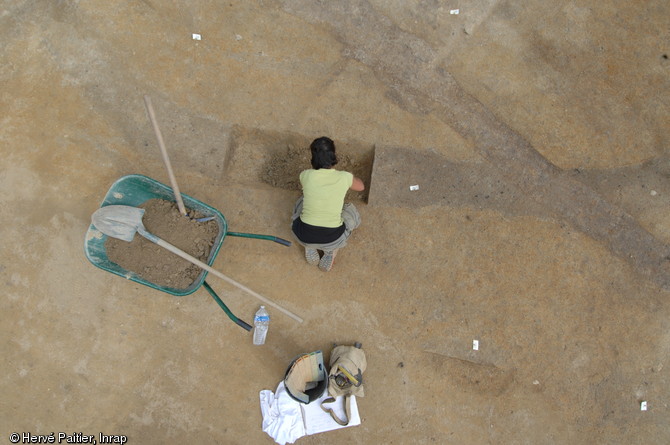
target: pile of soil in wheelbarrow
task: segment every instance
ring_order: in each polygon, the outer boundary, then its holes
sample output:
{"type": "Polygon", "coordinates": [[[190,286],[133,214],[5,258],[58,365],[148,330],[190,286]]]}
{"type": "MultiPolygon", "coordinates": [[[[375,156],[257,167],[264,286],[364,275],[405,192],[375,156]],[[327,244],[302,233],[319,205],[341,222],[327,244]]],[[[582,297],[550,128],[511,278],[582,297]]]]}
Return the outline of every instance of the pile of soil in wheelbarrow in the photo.
{"type": "MultiPolygon", "coordinates": [[[[105,243],[108,258],[115,263],[127,270],[135,273],[144,279],[159,286],[180,289],[185,289],[197,279],[203,270],[136,233],[132,243],[108,237],[105,243]]],[[[147,231],[206,263],[219,230],[218,224],[214,221],[198,222],[192,219],[205,216],[198,212],[187,209],[189,217],[182,215],[175,203],[159,199],[152,199],[137,207],[145,208],[145,213],[142,220],[147,231]]]]}

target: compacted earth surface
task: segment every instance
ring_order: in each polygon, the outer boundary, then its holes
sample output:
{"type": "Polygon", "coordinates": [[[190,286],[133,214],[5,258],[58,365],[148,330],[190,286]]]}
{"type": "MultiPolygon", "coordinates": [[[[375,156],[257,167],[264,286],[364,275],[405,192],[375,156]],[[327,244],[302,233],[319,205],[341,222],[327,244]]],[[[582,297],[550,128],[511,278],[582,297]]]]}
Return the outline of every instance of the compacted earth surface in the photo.
{"type": "MultiPolygon", "coordinates": [[[[475,2],[424,0],[372,0],[86,1],[0,0],[0,239],[0,393],[0,442],[49,435],[124,435],[129,444],[202,443],[239,444],[274,443],[261,429],[260,390],[275,389],[297,355],[322,349],[327,360],[333,345],[361,342],[366,355],[365,396],[358,399],[362,425],[298,439],[303,444],[657,444],[670,443],[670,217],[670,76],[669,2],[490,0],[475,2]],[[229,231],[291,238],[290,215],[300,191],[297,175],[309,166],[309,142],[324,135],[336,141],[341,167],[364,179],[366,191],[348,195],[363,219],[328,274],[308,265],[297,242],[288,247],[267,240],[226,236],[212,267],[303,318],[302,324],[273,309],[266,345],[254,347],[250,333],[231,321],[203,288],[180,298],[99,269],[87,260],[83,246],[92,217],[113,183],[123,175],[142,174],[170,185],[142,96],[150,95],[181,192],[224,213],[229,231]]],[[[261,301],[210,274],[206,280],[237,317],[250,323],[261,301]]],[[[187,241],[178,247],[208,257],[209,241],[187,241]]],[[[163,248],[137,263],[138,273],[154,261],[172,260],[163,248]]],[[[177,213],[176,222],[192,223],[177,213]]]]}

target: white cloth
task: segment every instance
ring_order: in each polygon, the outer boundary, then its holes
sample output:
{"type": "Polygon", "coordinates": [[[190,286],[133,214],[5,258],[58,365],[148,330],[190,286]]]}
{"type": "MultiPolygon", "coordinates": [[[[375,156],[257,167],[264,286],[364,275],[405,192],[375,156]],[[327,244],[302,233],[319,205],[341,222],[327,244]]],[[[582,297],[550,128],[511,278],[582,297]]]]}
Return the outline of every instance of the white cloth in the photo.
{"type": "Polygon", "coordinates": [[[297,439],[306,435],[304,422],[300,404],[289,396],[282,380],[274,394],[269,390],[264,390],[260,392],[260,405],[263,418],[262,427],[263,431],[272,437],[277,444],[284,445],[287,443],[294,443],[297,439]]]}
{"type": "MultiPolygon", "coordinates": [[[[330,415],[321,409],[321,401],[329,397],[327,390],[321,398],[306,405],[295,400],[289,396],[282,381],[278,386],[274,394],[271,390],[260,390],[260,403],[263,420],[262,425],[262,430],[272,437],[280,445],[288,443],[293,443],[300,437],[346,427],[360,425],[361,421],[355,396],[351,396],[351,418],[349,424],[345,426],[337,424],[330,415]]],[[[338,397],[334,403],[325,406],[332,409],[339,418],[344,419],[345,415],[342,397],[338,397]]]]}

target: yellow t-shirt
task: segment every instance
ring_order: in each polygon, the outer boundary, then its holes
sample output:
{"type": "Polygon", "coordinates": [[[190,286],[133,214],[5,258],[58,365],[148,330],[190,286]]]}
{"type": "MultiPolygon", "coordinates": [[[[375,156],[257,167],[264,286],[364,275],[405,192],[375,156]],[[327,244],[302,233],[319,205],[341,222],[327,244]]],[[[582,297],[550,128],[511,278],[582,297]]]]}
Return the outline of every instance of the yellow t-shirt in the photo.
{"type": "Polygon", "coordinates": [[[343,223],[341,216],[346,193],[353,184],[353,173],[331,169],[310,169],[301,172],[300,177],[304,197],[303,208],[300,218],[304,223],[315,226],[333,228],[340,227],[343,223]]]}

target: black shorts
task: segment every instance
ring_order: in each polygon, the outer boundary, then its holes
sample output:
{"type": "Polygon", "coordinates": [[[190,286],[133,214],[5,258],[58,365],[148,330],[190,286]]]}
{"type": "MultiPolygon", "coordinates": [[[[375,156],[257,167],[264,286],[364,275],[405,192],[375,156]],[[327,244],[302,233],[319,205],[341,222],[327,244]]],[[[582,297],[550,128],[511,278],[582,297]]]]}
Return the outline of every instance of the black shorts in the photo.
{"type": "Polygon", "coordinates": [[[340,238],[345,232],[345,224],[335,228],[331,228],[315,226],[302,222],[299,217],[293,221],[292,230],[296,237],[302,242],[308,244],[325,244],[333,242],[340,238]]]}

